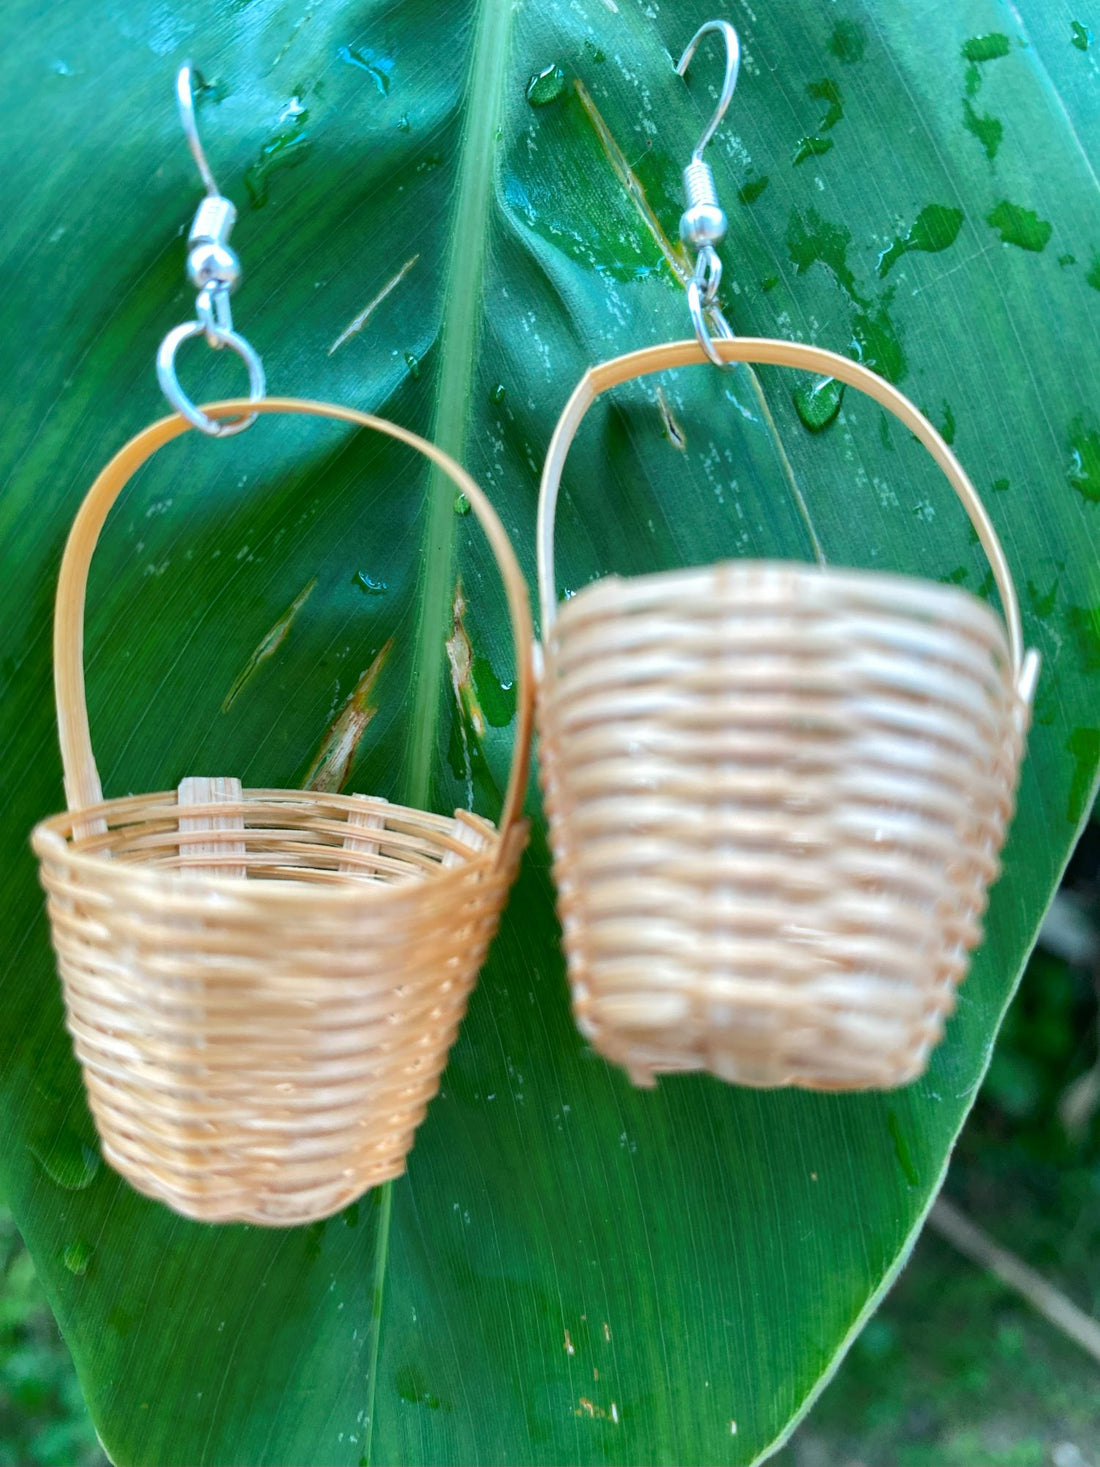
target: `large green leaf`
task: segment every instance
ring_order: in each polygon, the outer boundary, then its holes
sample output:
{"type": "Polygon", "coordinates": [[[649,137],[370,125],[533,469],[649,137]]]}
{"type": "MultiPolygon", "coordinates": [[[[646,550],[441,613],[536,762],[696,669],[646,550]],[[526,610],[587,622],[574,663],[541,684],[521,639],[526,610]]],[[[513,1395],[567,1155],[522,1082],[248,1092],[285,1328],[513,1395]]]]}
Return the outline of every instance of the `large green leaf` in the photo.
{"type": "MultiPolygon", "coordinates": [[[[42,1271],[108,1451],[121,1463],[751,1462],[790,1430],[905,1257],[984,1070],[998,1021],[1092,793],[1100,739],[1094,684],[1100,665],[1100,426],[1096,398],[1100,262],[1096,17],[1053,0],[641,5],[638,0],[378,0],[137,0],[131,5],[11,0],[0,58],[8,106],[2,353],[8,486],[0,512],[5,567],[3,1185],[42,1271]],[[569,1018],[541,828],[406,1177],[325,1225],[291,1232],[193,1226],[135,1195],[99,1163],[68,1044],[26,832],[61,800],[48,666],[51,594],[66,526],[96,467],[161,408],[151,366],[159,335],[189,314],[181,236],[198,191],[170,100],[173,69],[191,52],[209,82],[200,114],[216,173],[241,206],[238,322],[263,352],[272,388],[369,406],[434,437],[483,479],[531,568],[537,469],[556,413],[590,360],[687,332],[677,255],[678,170],[711,106],[719,58],[702,51],[685,86],[670,61],[713,5],[739,25],[747,55],[737,98],[711,153],[730,214],[725,302],[737,331],[797,335],[864,355],[952,433],[1003,534],[1044,671],[1020,809],[982,950],[927,1078],[902,1093],[845,1097],[751,1092],[685,1077],[640,1094],[583,1047],[569,1018]]],[[[235,773],[262,785],[322,777],[447,809],[470,798],[494,814],[511,737],[504,600],[472,520],[395,445],[291,420],[264,422],[240,439],[175,444],[143,475],[112,518],[92,576],[87,650],[93,732],[108,793],[169,787],[187,772],[235,773]],[[460,573],[474,678],[456,697],[446,645],[460,573]],[[325,740],[344,710],[356,752],[346,771],[325,740]]],[[[946,487],[910,438],[849,392],[834,424],[812,435],[791,406],[797,380],[698,369],[621,392],[590,416],[570,461],[559,534],[563,590],[612,569],[638,571],[729,555],[809,556],[815,536],[830,562],[905,568],[990,592],[985,566],[946,487]]],[[[231,367],[195,347],[182,371],[212,395],[238,385],[231,367]]],[[[829,389],[802,398],[802,416],[819,423],[829,389]]]]}

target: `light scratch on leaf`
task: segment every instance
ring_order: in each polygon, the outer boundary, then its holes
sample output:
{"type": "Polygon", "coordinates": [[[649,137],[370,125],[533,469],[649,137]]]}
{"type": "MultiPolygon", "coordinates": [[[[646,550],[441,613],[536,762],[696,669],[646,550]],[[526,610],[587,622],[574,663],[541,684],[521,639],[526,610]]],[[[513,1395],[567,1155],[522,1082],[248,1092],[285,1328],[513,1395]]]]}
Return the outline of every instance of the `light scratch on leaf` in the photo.
{"type": "Polygon", "coordinates": [[[333,355],[337,349],[362,329],[377,308],[406,276],[421,257],[418,253],[410,257],[395,274],[372,299],[363,310],[354,317],[328,348],[328,356],[333,355]]]}
{"type": "Polygon", "coordinates": [[[273,656],[285,640],[296,617],[316,587],[318,579],[316,575],[303,589],[283,614],[265,635],[232,685],[221,706],[221,713],[227,713],[243,688],[262,662],[273,656]]]}
{"type": "Polygon", "coordinates": [[[275,70],[290,49],[302,27],[312,20],[315,5],[310,3],[305,14],[301,16],[292,29],[288,38],[276,56],[268,70],[268,75],[275,70]]]}
{"type": "Polygon", "coordinates": [[[680,424],[676,418],[660,386],[656,390],[656,398],[664,435],[675,448],[682,452],[686,452],[687,445],[686,436],[680,424]]]}
{"type": "Polygon", "coordinates": [[[391,636],[361,675],[355,687],[325,734],[305,779],[304,788],[336,793],[343,789],[349,776],[352,763],[362,737],[377,711],[368,701],[373,688],[392,649],[393,641],[391,636]]]}
{"type": "Polygon", "coordinates": [[[675,275],[686,288],[691,278],[692,271],[683,247],[672,243],[664,231],[649,202],[641,182],[634,172],[620,146],[603,118],[590,94],[579,79],[574,79],[574,88],[614,170],[643,222],[675,275]]]}

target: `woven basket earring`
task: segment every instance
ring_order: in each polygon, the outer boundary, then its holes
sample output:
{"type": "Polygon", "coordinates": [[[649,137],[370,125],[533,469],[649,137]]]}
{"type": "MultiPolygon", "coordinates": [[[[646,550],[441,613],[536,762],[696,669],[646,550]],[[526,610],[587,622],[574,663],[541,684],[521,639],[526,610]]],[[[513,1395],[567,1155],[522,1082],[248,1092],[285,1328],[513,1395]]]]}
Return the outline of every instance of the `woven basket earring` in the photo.
{"type": "MultiPolygon", "coordinates": [[[[101,472],[76,516],[61,565],[54,628],[55,685],[68,812],[44,821],[33,831],[72,1036],[106,1159],[138,1189],[194,1219],[288,1225],[323,1218],[402,1170],[414,1133],[434,1093],[527,838],[522,812],[532,711],[530,618],[525,584],[503,527],[478,485],[443,451],[396,425],[350,409],[256,394],[249,399],[187,410],[144,429],[101,472]],[[485,531],[505,584],[516,654],[516,744],[499,827],[464,811],[445,817],[366,796],[245,788],[232,778],[193,778],[170,791],[104,801],[90,742],[83,673],[83,622],[88,565],[109,510],[131,477],[158,449],[195,426],[214,434],[278,412],[333,419],[386,434],[429,458],[466,498],[485,531]]],[[[199,321],[172,333],[181,340],[206,328],[199,321]]]]}
{"type": "Polygon", "coordinates": [[[940,435],[902,394],[864,367],[835,353],[782,341],[729,338],[706,290],[717,256],[697,271],[691,305],[699,339],[638,351],[589,370],[576,388],[552,436],[541,485],[537,545],[544,659],[538,707],[542,773],[564,942],[578,1026],[595,1047],[645,1085],[659,1072],[702,1070],[742,1084],[837,1089],[898,1086],[921,1073],[965,974],[1011,815],[1038,662],[1023,646],[1017,596],[1000,543],[972,484],[940,435]],[[560,478],[571,441],[594,398],[622,382],[707,360],[784,365],[830,376],[868,394],[911,430],[949,478],[989,557],[1005,618],[964,590],[912,577],[760,561],[595,581],[559,606],[554,573],[554,523],[560,478]]]}

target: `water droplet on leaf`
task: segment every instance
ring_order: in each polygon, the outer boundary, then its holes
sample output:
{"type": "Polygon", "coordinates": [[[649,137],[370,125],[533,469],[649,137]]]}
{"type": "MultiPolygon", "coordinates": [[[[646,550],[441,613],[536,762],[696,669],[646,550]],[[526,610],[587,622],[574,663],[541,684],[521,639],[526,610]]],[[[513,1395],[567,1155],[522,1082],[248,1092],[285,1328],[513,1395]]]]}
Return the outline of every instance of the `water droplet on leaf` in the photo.
{"type": "Polygon", "coordinates": [[[913,1187],[919,1185],[919,1176],[913,1161],[909,1146],[902,1131],[897,1114],[892,1109],[888,1114],[887,1124],[894,1146],[895,1156],[909,1186],[913,1187]]]}
{"type": "Polygon", "coordinates": [[[464,493],[459,493],[455,496],[453,508],[456,514],[462,516],[467,515],[470,511],[470,502],[464,493]]]}
{"type": "Polygon", "coordinates": [[[961,52],[963,59],[972,63],[981,63],[1007,56],[1010,51],[1009,37],[1001,33],[992,33],[970,38],[964,42],[961,52]]]}
{"type": "Polygon", "coordinates": [[[844,113],[840,90],[836,83],[827,77],[819,81],[809,83],[806,88],[807,94],[812,98],[827,103],[827,110],[818,126],[818,132],[828,131],[843,119],[844,113]]]}
{"type": "Polygon", "coordinates": [[[908,365],[896,329],[885,308],[880,306],[875,312],[860,312],[852,319],[853,344],[858,359],[892,383],[897,383],[907,375],[908,365]]]}
{"type": "Polygon", "coordinates": [[[832,377],[820,377],[801,385],[792,394],[795,408],[802,423],[810,432],[819,433],[831,424],[838,416],[843,399],[845,386],[832,377]]]}
{"type": "Polygon", "coordinates": [[[747,181],[738,192],[738,199],[744,205],[750,205],[756,201],[768,186],[769,177],[765,175],[747,181]]]}
{"type": "Polygon", "coordinates": [[[93,1249],[84,1239],[78,1239],[65,1247],[62,1253],[62,1260],[64,1265],[69,1272],[77,1276],[82,1276],[86,1273],[93,1249]]]}
{"type": "Polygon", "coordinates": [[[847,263],[846,252],[852,236],[846,228],[823,219],[812,207],[803,212],[795,211],[791,216],[787,236],[788,253],[797,275],[805,274],[816,261],[827,267],[851,299],[861,307],[870,304],[856,290],[855,277],[847,263]]]}
{"type": "Polygon", "coordinates": [[[896,238],[891,246],[880,254],[878,262],[878,275],[883,278],[903,255],[911,251],[934,253],[944,250],[954,243],[960,230],[964,218],[962,210],[945,205],[931,204],[924,207],[907,233],[896,238]]]}
{"type": "Polygon", "coordinates": [[[811,135],[799,138],[792,160],[793,165],[797,166],[809,158],[824,155],[834,147],[834,138],[811,135]]]}
{"type": "Polygon", "coordinates": [[[499,404],[504,401],[506,394],[506,390],[505,386],[502,382],[498,382],[490,389],[489,396],[490,403],[499,404]]]}
{"type": "Polygon", "coordinates": [[[382,95],[388,95],[394,63],[392,59],[378,54],[369,49],[353,46],[342,46],[338,52],[339,57],[344,63],[365,71],[382,95]]]}
{"type": "Polygon", "coordinates": [[[855,64],[863,59],[866,46],[866,33],[862,24],[853,20],[840,20],[835,25],[827,45],[830,52],[844,64],[855,64]]]}
{"type": "Polygon", "coordinates": [[[486,720],[492,727],[506,727],[513,719],[516,707],[516,691],[514,682],[503,683],[496,675],[488,657],[477,656],[473,659],[472,668],[473,682],[479,705],[486,720]]]}
{"type": "Polygon", "coordinates": [[[1070,424],[1069,433],[1070,461],[1068,476],[1070,484],[1090,502],[1100,502],[1100,431],[1087,427],[1082,417],[1078,417],[1070,424]]]}
{"type": "Polygon", "coordinates": [[[388,589],[385,582],[372,578],[365,570],[357,570],[353,576],[352,582],[367,594],[374,595],[384,594],[388,589]]]}
{"type": "Polygon", "coordinates": [[[274,128],[261,148],[259,156],[244,174],[245,185],[253,208],[263,207],[268,199],[270,175],[281,168],[295,165],[305,157],[312,145],[305,129],[310,114],[297,95],[290,100],[278,119],[274,128]]]}
{"type": "Polygon", "coordinates": [[[420,375],[420,362],[418,357],[409,351],[404,354],[404,359],[410,374],[414,379],[418,379],[420,375]]]}
{"type": "Polygon", "coordinates": [[[556,63],[551,63],[530,77],[525,92],[526,99],[532,107],[541,107],[556,101],[564,92],[566,83],[564,70],[556,63]]]}
{"type": "Polygon", "coordinates": [[[978,139],[988,159],[992,162],[997,155],[1003,136],[1003,123],[991,114],[978,114],[967,97],[963,99],[963,126],[978,139]]]}
{"type": "Polygon", "coordinates": [[[418,1367],[414,1365],[407,1365],[398,1370],[394,1379],[394,1385],[397,1395],[403,1400],[411,1404],[426,1406],[429,1410],[439,1410],[441,1403],[438,1397],[428,1390],[418,1367]]]}
{"type": "Polygon", "coordinates": [[[1052,615],[1056,606],[1059,587],[1059,580],[1055,578],[1047,592],[1041,592],[1037,586],[1029,579],[1027,585],[1032,611],[1035,616],[1044,619],[1052,615]]]}
{"type": "Polygon", "coordinates": [[[1093,33],[1090,28],[1075,20],[1071,24],[1071,44],[1080,51],[1087,51],[1090,47],[1094,38],[1093,33]]]}
{"type": "Polygon", "coordinates": [[[1040,252],[1047,246],[1054,227],[1047,221],[1040,219],[1037,213],[1006,201],[1001,201],[987,217],[988,224],[1000,233],[1002,241],[1032,252],[1040,252]]]}
{"type": "Polygon", "coordinates": [[[30,1142],[29,1149],[47,1175],[58,1185],[69,1191],[82,1191],[92,1184],[101,1166],[101,1157],[94,1148],[81,1140],[70,1130],[64,1128],[44,1143],[30,1142]]]}

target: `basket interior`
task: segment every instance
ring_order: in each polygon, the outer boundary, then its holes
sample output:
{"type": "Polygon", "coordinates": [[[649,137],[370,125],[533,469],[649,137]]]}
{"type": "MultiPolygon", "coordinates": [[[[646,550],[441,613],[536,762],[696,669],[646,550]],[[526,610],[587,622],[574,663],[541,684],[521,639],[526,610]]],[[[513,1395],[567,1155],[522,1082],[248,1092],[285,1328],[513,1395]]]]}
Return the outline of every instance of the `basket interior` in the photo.
{"type": "Polygon", "coordinates": [[[334,885],[365,882],[390,885],[419,881],[443,869],[462,864],[498,840],[491,823],[460,810],[451,818],[393,804],[379,797],[333,795],[306,791],[244,790],[238,796],[181,804],[173,791],[108,802],[88,810],[65,813],[43,823],[35,835],[35,848],[43,859],[49,854],[50,836],[61,836],[73,857],[101,857],[162,872],[218,879],[244,879],[334,885]]]}

